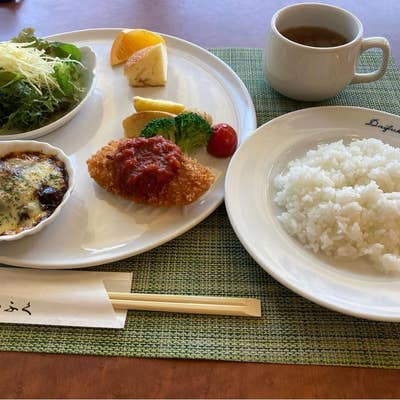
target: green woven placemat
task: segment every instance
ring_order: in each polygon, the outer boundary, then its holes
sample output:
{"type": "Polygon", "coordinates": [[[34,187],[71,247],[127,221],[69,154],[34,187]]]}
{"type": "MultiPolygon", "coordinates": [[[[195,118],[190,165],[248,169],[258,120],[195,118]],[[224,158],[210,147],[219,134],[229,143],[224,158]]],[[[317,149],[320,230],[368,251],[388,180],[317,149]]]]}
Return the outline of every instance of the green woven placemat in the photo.
{"type": "MultiPolygon", "coordinates": [[[[129,312],[125,330],[115,330],[12,325],[0,325],[0,350],[150,357],[188,358],[306,364],[316,364],[400,368],[400,324],[367,321],[339,314],[316,305],[293,293],[275,281],[253,261],[238,241],[229,223],[225,209],[222,205],[208,218],[186,234],[156,249],[120,262],[94,269],[105,271],[134,271],[133,290],[137,292],[254,297],[262,299],[263,315],[262,319],[141,312],[129,312]]],[[[291,101],[272,91],[264,81],[261,66],[261,51],[257,49],[212,49],[213,53],[220,57],[236,71],[249,89],[255,105],[259,125],[283,113],[314,105],[353,105],[374,108],[396,114],[400,114],[400,80],[396,64],[392,59],[385,77],[375,83],[349,86],[343,93],[327,102],[314,104],[291,101]]],[[[377,53],[368,53],[362,57],[360,69],[365,71],[377,64],[377,53]]]]}

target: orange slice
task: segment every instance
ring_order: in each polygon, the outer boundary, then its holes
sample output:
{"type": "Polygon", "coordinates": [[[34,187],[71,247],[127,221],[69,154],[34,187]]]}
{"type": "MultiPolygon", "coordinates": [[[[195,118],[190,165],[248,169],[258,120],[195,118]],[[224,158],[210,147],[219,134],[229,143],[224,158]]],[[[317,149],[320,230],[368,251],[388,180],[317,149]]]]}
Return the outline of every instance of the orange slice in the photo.
{"type": "Polygon", "coordinates": [[[111,65],[114,66],[123,63],[134,53],[146,47],[160,43],[165,43],[164,39],[159,35],[151,31],[143,29],[125,29],[118,33],[114,41],[111,49],[110,60],[111,65]]]}

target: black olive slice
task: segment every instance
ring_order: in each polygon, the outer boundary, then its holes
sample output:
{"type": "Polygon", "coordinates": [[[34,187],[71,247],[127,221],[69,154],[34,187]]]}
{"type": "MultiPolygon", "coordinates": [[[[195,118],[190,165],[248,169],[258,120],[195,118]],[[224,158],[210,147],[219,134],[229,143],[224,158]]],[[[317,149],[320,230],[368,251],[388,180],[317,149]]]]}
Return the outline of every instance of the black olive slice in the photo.
{"type": "Polygon", "coordinates": [[[38,191],[38,197],[41,205],[44,210],[53,210],[60,204],[62,200],[64,195],[64,191],[55,189],[55,188],[47,186],[45,186],[38,191]]]}

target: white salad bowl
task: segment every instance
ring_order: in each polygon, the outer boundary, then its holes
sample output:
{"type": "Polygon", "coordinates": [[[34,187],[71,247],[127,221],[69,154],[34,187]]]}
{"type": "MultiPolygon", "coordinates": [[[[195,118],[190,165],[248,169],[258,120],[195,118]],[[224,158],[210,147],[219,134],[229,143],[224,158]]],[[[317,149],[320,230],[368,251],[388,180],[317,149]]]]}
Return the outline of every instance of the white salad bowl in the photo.
{"type": "Polygon", "coordinates": [[[34,234],[38,232],[55,220],[57,216],[65,205],[70,197],[70,196],[75,184],[75,175],[70,161],[66,154],[60,149],[47,143],[30,140],[15,140],[11,141],[4,141],[0,142],[0,158],[10,153],[15,152],[25,151],[40,152],[48,155],[52,155],[64,162],[68,176],[68,188],[61,202],[52,213],[52,214],[33,227],[22,231],[16,234],[0,236],[0,241],[13,241],[34,234]]]}
{"type": "Polygon", "coordinates": [[[82,108],[92,93],[95,86],[96,78],[96,54],[90,47],[86,46],[80,48],[82,56],[81,62],[85,68],[82,79],[85,87],[85,91],[80,102],[75,105],[71,110],[64,114],[59,118],[39,128],[30,131],[20,132],[17,130],[13,130],[8,134],[0,134],[0,141],[18,139],[16,140],[27,139],[32,139],[41,137],[61,127],[75,117],[76,115],[82,108]]]}

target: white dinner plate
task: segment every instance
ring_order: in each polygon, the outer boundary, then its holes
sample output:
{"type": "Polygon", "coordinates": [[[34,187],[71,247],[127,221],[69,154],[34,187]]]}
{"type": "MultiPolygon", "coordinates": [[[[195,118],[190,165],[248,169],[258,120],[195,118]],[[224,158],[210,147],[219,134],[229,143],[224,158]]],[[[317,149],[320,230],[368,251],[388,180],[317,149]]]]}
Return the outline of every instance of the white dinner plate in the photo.
{"type": "Polygon", "coordinates": [[[248,252],[261,267],[277,280],[292,290],[308,299],[328,308],[347,314],[368,319],[391,321],[400,321],[400,274],[385,274],[375,269],[367,259],[362,259],[352,262],[342,262],[326,257],[316,255],[304,248],[298,241],[287,234],[277,219],[279,210],[272,200],[275,192],[272,182],[275,176],[285,168],[290,160],[303,156],[309,149],[314,148],[320,143],[328,143],[342,139],[349,140],[356,138],[376,138],[400,148],[400,117],[375,110],[352,107],[316,107],[293,112],[277,118],[258,128],[237,151],[230,163],[225,182],[225,202],[231,223],[238,237],[248,252]]]}
{"type": "Polygon", "coordinates": [[[70,42],[80,46],[90,46],[97,54],[97,83],[94,91],[78,115],[60,129],[40,139],[61,148],[70,158],[76,173],[75,189],[68,203],[55,222],[36,235],[14,242],[0,243],[0,263],[36,268],[73,268],[97,265],[118,260],[149,250],[170,240],[187,231],[204,219],[222,202],[224,195],[224,177],[230,159],[219,159],[209,156],[204,149],[195,154],[201,163],[214,169],[218,178],[208,192],[190,206],[166,208],[138,205],[108,193],[96,185],[87,172],[86,160],[95,152],[110,141],[123,137],[122,120],[135,111],[131,102],[134,95],[175,100],[189,107],[197,107],[211,114],[215,122],[225,122],[235,127],[241,143],[257,127],[254,108],[250,95],[241,80],[227,65],[207,51],[193,44],[177,38],[165,36],[169,55],[168,80],[166,87],[150,88],[131,88],[124,74],[122,66],[111,68],[109,58],[112,42],[120,29],[100,29],[71,32],[50,37],[50,39],[70,42]]]}

